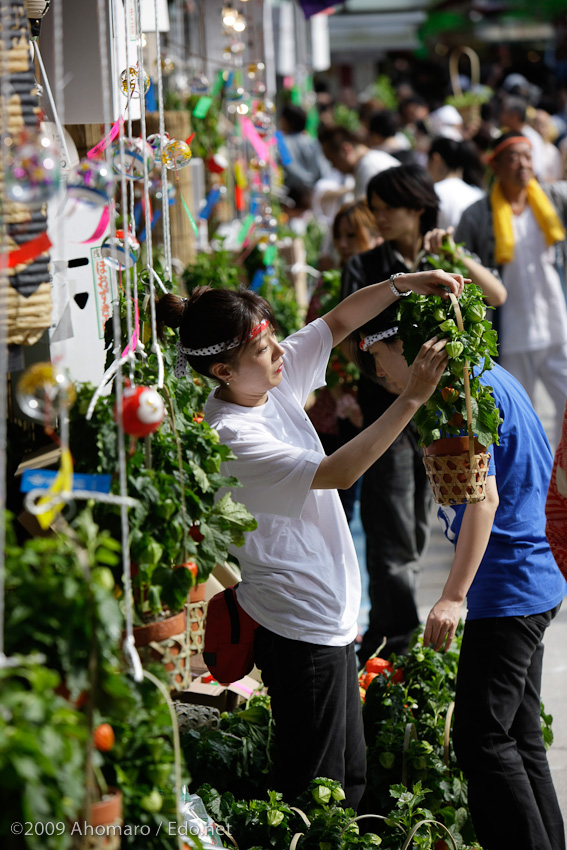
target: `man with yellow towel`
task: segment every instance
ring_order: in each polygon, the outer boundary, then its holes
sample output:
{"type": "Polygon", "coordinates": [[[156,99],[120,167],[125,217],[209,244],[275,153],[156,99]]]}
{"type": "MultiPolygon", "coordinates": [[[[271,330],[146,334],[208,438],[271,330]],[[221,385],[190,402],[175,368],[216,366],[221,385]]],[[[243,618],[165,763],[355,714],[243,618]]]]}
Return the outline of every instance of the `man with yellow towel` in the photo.
{"type": "Polygon", "coordinates": [[[476,202],[465,210],[455,233],[455,240],[477,254],[485,266],[498,269],[508,293],[507,301],[499,310],[500,364],[517,378],[527,391],[533,403],[536,380],[542,381],[552,400],[556,411],[555,442],[559,440],[567,395],[567,309],[564,295],[566,260],[567,180],[540,185],[534,177],[532,161],[532,146],[528,137],[512,132],[503,135],[495,142],[490,161],[496,179],[488,196],[476,202]]]}

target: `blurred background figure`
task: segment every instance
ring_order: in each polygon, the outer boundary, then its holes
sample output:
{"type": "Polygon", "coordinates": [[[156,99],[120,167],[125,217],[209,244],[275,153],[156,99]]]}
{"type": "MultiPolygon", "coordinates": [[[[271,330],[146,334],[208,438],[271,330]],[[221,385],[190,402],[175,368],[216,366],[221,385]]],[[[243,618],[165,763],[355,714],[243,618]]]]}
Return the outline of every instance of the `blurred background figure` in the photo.
{"type": "Polygon", "coordinates": [[[329,163],[323,154],[318,140],[309,135],[305,130],[307,119],[306,113],[301,107],[289,104],[282,108],[279,118],[279,127],[285,138],[285,144],[291,160],[282,165],[284,176],[284,183],[289,197],[301,206],[310,207],[310,196],[317,181],[329,175],[331,169],[329,163]]]}
{"type": "Polygon", "coordinates": [[[458,141],[463,141],[463,119],[461,115],[455,107],[450,105],[443,105],[443,106],[431,112],[425,122],[433,137],[441,136],[458,141]]]}
{"type": "Polygon", "coordinates": [[[427,169],[435,185],[435,191],[439,199],[439,207],[438,226],[443,229],[457,226],[465,209],[485,194],[482,188],[484,168],[473,142],[455,140],[444,136],[438,136],[432,142],[428,156],[427,169]]]}
{"type": "Polygon", "coordinates": [[[371,149],[385,152],[391,155],[403,163],[411,162],[414,158],[409,137],[400,130],[401,122],[398,114],[392,110],[379,110],[371,113],[368,122],[368,143],[371,149]]]}
{"type": "Polygon", "coordinates": [[[535,111],[532,123],[534,128],[543,139],[543,169],[540,179],[543,183],[562,179],[564,170],[560,151],[555,143],[559,135],[558,129],[549,112],[539,107],[535,111]]]}
{"type": "Polygon", "coordinates": [[[522,135],[529,139],[532,145],[532,156],[533,172],[538,179],[542,179],[544,171],[544,142],[539,133],[526,122],[527,101],[514,95],[503,99],[500,117],[501,128],[503,132],[514,132],[518,135],[522,135]]]}
{"type": "MultiPolygon", "coordinates": [[[[330,454],[353,437],[362,428],[362,413],[356,399],[357,395],[356,371],[343,352],[337,350],[332,354],[327,372],[327,386],[319,390],[311,398],[306,406],[307,412],[320,438],[326,454],[330,454]]],[[[343,205],[335,217],[332,228],[333,242],[341,270],[354,255],[371,249],[382,241],[365,198],[355,202],[343,205]]],[[[332,309],[340,300],[340,279],[337,274],[336,279],[322,278],[311,298],[306,318],[306,324],[332,309]]],[[[348,521],[352,519],[358,485],[339,492],[348,521]]]]}
{"type": "Polygon", "coordinates": [[[364,198],[369,180],[376,174],[388,168],[399,165],[398,160],[383,151],[371,150],[360,135],[342,126],[322,128],[319,134],[319,138],[324,154],[335,169],[344,174],[351,174],[355,180],[354,193],[355,199],[364,198]]]}

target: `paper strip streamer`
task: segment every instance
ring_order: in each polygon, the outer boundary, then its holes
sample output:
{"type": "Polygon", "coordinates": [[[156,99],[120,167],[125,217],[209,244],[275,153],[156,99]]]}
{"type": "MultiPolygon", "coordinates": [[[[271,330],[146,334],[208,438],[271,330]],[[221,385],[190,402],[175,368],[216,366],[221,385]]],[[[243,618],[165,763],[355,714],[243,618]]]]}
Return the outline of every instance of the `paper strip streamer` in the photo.
{"type": "Polygon", "coordinates": [[[246,206],[245,201],[244,190],[236,184],[234,188],[235,205],[237,212],[243,212],[246,206]]]}
{"type": "Polygon", "coordinates": [[[241,245],[249,234],[252,227],[254,225],[255,217],[252,213],[249,213],[242,222],[241,226],[236,237],[236,244],[241,245]]]}
{"type": "Polygon", "coordinates": [[[6,268],[5,259],[7,255],[8,258],[8,267],[13,268],[19,265],[27,262],[48,251],[52,244],[46,231],[36,238],[27,242],[21,247],[9,253],[0,255],[0,268],[6,268]]]}
{"type": "Polygon", "coordinates": [[[250,284],[250,289],[254,291],[258,291],[261,287],[264,281],[266,273],[265,269],[260,268],[255,271],[250,284]]]}
{"type": "Polygon", "coordinates": [[[185,141],[186,141],[186,144],[190,145],[194,138],[196,134],[194,131],[185,141]]]}
{"type": "Polygon", "coordinates": [[[94,159],[101,155],[109,144],[114,140],[119,133],[121,127],[124,123],[124,118],[120,117],[111,128],[108,134],[86,153],[89,159],[94,159]]]}
{"type": "MultiPolygon", "coordinates": [[[[41,497],[38,502],[38,506],[49,502],[52,497],[62,492],[68,492],[72,490],[73,482],[73,465],[71,453],[68,448],[62,448],[60,467],[53,484],[49,488],[45,496],[41,497]]],[[[39,524],[43,530],[47,530],[57,515],[63,508],[65,503],[63,501],[53,507],[41,513],[37,513],[37,519],[39,524]]]]}
{"type": "Polygon", "coordinates": [[[248,182],[245,170],[243,163],[240,160],[235,162],[234,167],[234,171],[236,184],[239,188],[244,189],[248,186],[248,182]]]}
{"type": "Polygon", "coordinates": [[[180,195],[183,206],[195,235],[198,236],[199,234],[199,230],[197,225],[185,200],[181,194],[180,195]]]}
{"type": "Polygon", "coordinates": [[[125,348],[122,353],[121,357],[125,357],[128,353],[134,353],[136,349],[139,337],[140,326],[139,319],[139,308],[138,303],[136,300],[134,304],[135,316],[135,327],[130,341],[125,348]]]}
{"type": "Polygon", "coordinates": [[[102,237],[108,226],[110,218],[110,213],[107,205],[103,210],[98,224],[94,232],[90,238],[84,240],[79,244],[87,244],[98,241],[102,237]]]}
{"type": "Polygon", "coordinates": [[[216,77],[211,93],[213,98],[217,96],[220,93],[224,86],[224,82],[223,71],[219,70],[216,77]]]}
{"type": "Polygon", "coordinates": [[[275,141],[277,145],[282,165],[286,166],[292,163],[293,159],[289,152],[285,139],[284,135],[279,129],[275,133],[275,141]]]}
{"type": "Polygon", "coordinates": [[[201,119],[205,118],[213,102],[213,98],[209,96],[203,96],[199,98],[199,99],[192,113],[194,117],[201,119]]]}
{"type": "Polygon", "coordinates": [[[208,220],[212,213],[214,206],[218,202],[221,193],[219,187],[213,187],[209,192],[206,199],[205,204],[199,212],[199,217],[204,220],[208,220]]]}
{"type": "MultiPolygon", "coordinates": [[[[97,493],[109,493],[112,479],[111,474],[100,474],[74,473],[73,478],[73,485],[75,489],[97,493]]],[[[34,489],[42,489],[47,490],[53,483],[57,476],[57,471],[44,469],[32,470],[29,469],[24,471],[21,477],[20,492],[27,493],[34,489]]]]}
{"type": "Polygon", "coordinates": [[[254,127],[252,122],[247,116],[240,116],[240,123],[244,137],[248,139],[260,159],[267,161],[270,159],[270,153],[268,145],[263,141],[254,127]]]}
{"type": "Polygon", "coordinates": [[[263,264],[267,267],[273,265],[276,256],[277,250],[277,246],[272,244],[267,246],[264,252],[263,264]]]}

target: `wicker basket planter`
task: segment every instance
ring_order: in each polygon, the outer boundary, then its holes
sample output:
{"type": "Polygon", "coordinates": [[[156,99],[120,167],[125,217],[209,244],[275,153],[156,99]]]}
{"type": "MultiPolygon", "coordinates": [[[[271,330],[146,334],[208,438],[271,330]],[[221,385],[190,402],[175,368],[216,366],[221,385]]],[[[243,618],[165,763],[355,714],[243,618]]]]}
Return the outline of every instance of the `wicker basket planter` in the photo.
{"type": "Polygon", "coordinates": [[[478,449],[478,443],[469,451],[469,436],[446,438],[436,441],[424,449],[424,463],[428,480],[436,503],[447,506],[482,501],[485,497],[485,488],[490,456],[487,452],[478,449]]]}

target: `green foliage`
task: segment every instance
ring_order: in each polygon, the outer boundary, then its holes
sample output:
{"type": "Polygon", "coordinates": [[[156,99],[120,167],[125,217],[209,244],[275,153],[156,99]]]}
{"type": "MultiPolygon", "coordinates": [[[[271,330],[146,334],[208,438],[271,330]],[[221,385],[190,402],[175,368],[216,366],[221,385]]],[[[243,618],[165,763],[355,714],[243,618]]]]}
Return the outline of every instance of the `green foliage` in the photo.
{"type": "MultiPolygon", "coordinates": [[[[151,438],[151,462],[143,442],[135,442],[133,451],[127,451],[128,494],[139,502],[129,513],[130,536],[129,540],[135,608],[138,624],[161,617],[165,608],[173,614],[181,610],[193,581],[191,571],[176,566],[191,561],[197,564],[197,582],[205,581],[217,563],[227,559],[229,544],[242,545],[244,532],[256,528],[256,522],[243,506],[233,501],[229,493],[215,503],[215,495],[221,487],[236,487],[237,479],[221,475],[221,462],[232,457],[230,450],[219,442],[217,433],[198,415],[209,391],[203,384],[174,377],[175,347],[172,340],[164,349],[166,419],[151,438]]],[[[83,418],[94,389],[88,384],[78,388],[78,398],[71,414],[71,449],[76,459],[76,471],[106,472],[113,475],[112,492],[119,492],[119,481],[116,472],[118,461],[118,447],[113,413],[114,401],[112,397],[100,398],[90,422],[83,418]]],[[[117,506],[98,504],[93,509],[96,520],[116,537],[120,538],[120,511],[117,506]]],[[[155,363],[153,354],[141,369],[140,382],[150,384],[155,381],[155,363]]],[[[122,570],[118,564],[113,567],[117,583],[122,583],[122,570]]]]}
{"type": "MultiPolygon", "coordinates": [[[[367,791],[365,797],[365,809],[386,816],[406,833],[421,819],[432,817],[444,824],[454,836],[459,846],[475,839],[468,809],[466,780],[458,767],[452,749],[445,753],[445,724],[450,705],[454,701],[456,677],[462,632],[461,624],[451,648],[443,654],[423,645],[421,634],[417,631],[408,654],[395,660],[394,668],[403,670],[403,681],[394,681],[392,677],[376,676],[367,688],[363,717],[368,753],[367,791]],[[397,812],[390,812],[392,795],[398,800],[397,812]],[[428,807],[421,806],[425,799],[428,807]]],[[[430,837],[416,839],[416,846],[433,847],[435,839],[443,839],[443,831],[431,826],[430,837]]],[[[393,850],[398,846],[385,837],[383,847],[393,850]]]]}
{"type": "Polygon", "coordinates": [[[357,132],[361,126],[360,118],[357,111],[346,106],[346,105],[340,103],[334,106],[333,113],[334,123],[335,125],[344,127],[352,132],[357,132]]]}
{"type": "Polygon", "coordinates": [[[195,135],[190,145],[194,156],[199,157],[205,160],[216,152],[226,142],[220,128],[220,121],[221,103],[220,98],[215,98],[204,118],[197,118],[192,113],[201,95],[194,94],[187,99],[186,106],[191,115],[191,127],[195,135]]]}
{"type": "Polygon", "coordinates": [[[385,109],[394,110],[398,110],[398,99],[395,90],[389,77],[385,74],[381,74],[371,86],[370,91],[372,98],[381,101],[385,109]]]}
{"type": "Polygon", "coordinates": [[[229,791],[242,797],[251,797],[263,795],[273,783],[273,722],[267,697],[253,696],[243,708],[231,713],[223,713],[219,729],[191,729],[182,735],[181,744],[194,786],[206,783],[212,785],[221,793],[229,791]]]}
{"type": "Polygon", "coordinates": [[[187,266],[183,272],[182,279],[189,294],[198,286],[212,286],[216,288],[225,288],[237,290],[241,284],[245,283],[245,276],[241,267],[235,264],[233,253],[223,249],[208,253],[204,252],[198,253],[194,261],[187,266]]]}
{"type": "Polygon", "coordinates": [[[85,754],[88,731],[85,717],[56,692],[61,679],[55,671],[47,669],[41,657],[15,658],[17,665],[0,667],[0,689],[2,696],[0,711],[0,829],[5,850],[19,850],[24,844],[31,850],[64,850],[71,844],[68,823],[76,819],[83,801],[85,754]],[[15,822],[43,825],[42,831],[36,826],[34,832],[25,838],[11,833],[10,825],[15,822]]]}
{"type": "Polygon", "coordinates": [[[316,778],[297,802],[309,822],[309,827],[300,814],[283,801],[280,792],[268,791],[266,800],[253,799],[248,801],[235,798],[231,792],[220,794],[208,784],[200,787],[197,792],[202,798],[211,817],[233,837],[239,846],[255,850],[266,850],[271,847],[277,850],[288,850],[291,841],[296,833],[303,833],[298,845],[303,850],[343,850],[347,848],[376,846],[376,842],[370,835],[360,836],[356,824],[350,824],[357,813],[340,805],[345,795],[339,783],[328,778],[316,778]]]}
{"type": "Polygon", "coordinates": [[[16,653],[27,654],[41,652],[46,666],[56,671],[61,676],[65,692],[74,701],[92,689],[88,670],[90,649],[95,645],[99,663],[97,692],[91,696],[98,703],[109,698],[107,687],[109,678],[113,678],[118,661],[118,646],[123,626],[123,620],[114,593],[114,580],[108,567],[118,565],[120,558],[120,546],[107,531],[100,531],[93,521],[89,510],[85,509],[75,522],[75,539],[60,536],[28,539],[22,546],[16,545],[11,534],[6,547],[6,651],[8,655],[16,653]]]}
{"type": "MultiPolygon", "coordinates": [[[[123,836],[122,846],[140,850],[175,850],[177,843],[176,837],[168,835],[168,824],[176,820],[174,756],[170,715],[167,705],[154,685],[146,680],[137,686],[129,677],[126,681],[129,699],[127,708],[120,713],[114,712],[104,716],[114,729],[116,741],[112,750],[104,754],[104,771],[108,785],[121,788],[123,795],[124,819],[126,824],[151,827],[148,835],[134,834],[123,836]]],[[[160,675],[157,668],[153,673],[160,675]]]]}
{"type": "Polygon", "coordinates": [[[494,93],[490,88],[484,87],[483,89],[475,91],[470,91],[462,92],[461,94],[448,96],[445,100],[446,104],[454,106],[457,110],[469,108],[473,106],[480,106],[490,100],[494,93]]]}
{"type": "MultiPolygon", "coordinates": [[[[326,372],[326,384],[329,389],[339,386],[354,388],[358,381],[360,376],[357,366],[346,357],[340,349],[336,348],[332,353],[326,372]]],[[[317,302],[317,313],[319,317],[323,316],[339,304],[340,300],[341,280],[341,270],[330,270],[323,273],[321,280],[312,298],[317,302]]]]}
{"type": "MultiPolygon", "coordinates": [[[[421,443],[426,447],[441,437],[456,436],[466,431],[466,409],[463,373],[466,360],[471,371],[470,384],[472,415],[472,430],[481,445],[486,447],[499,441],[498,428],[502,421],[491,394],[491,388],[480,383],[479,376],[492,368],[492,359],[497,353],[497,333],[485,318],[486,312],[481,289],[473,284],[467,284],[459,300],[464,326],[464,332],[458,330],[451,302],[438,296],[424,296],[413,294],[399,302],[399,333],[404,345],[404,355],[409,365],[413,362],[423,343],[434,336],[448,338],[447,351],[450,361],[435,391],[414,417],[421,443]]],[[[429,262],[435,267],[462,272],[460,267],[454,261],[429,257],[429,262]]]]}

